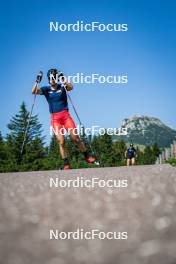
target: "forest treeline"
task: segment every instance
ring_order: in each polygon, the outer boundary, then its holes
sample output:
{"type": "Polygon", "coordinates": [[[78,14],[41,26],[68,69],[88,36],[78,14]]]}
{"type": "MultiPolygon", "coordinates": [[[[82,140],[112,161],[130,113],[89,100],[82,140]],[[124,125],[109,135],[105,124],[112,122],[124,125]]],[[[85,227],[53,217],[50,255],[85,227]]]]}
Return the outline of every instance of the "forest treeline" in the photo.
{"type": "MultiPolygon", "coordinates": [[[[26,137],[23,153],[21,155],[21,148],[25,131],[29,118],[29,113],[24,102],[20,106],[19,112],[12,117],[7,126],[8,130],[7,134],[4,137],[0,132],[0,172],[34,171],[35,170],[52,170],[61,169],[63,165],[63,162],[59,153],[59,146],[54,136],[51,137],[51,140],[48,146],[46,146],[42,128],[37,115],[33,115],[31,118],[30,125],[26,137]]],[[[101,167],[122,166],[126,164],[125,156],[124,154],[128,145],[123,141],[113,142],[112,137],[107,134],[95,136],[91,139],[86,137],[85,135],[81,137],[87,147],[89,152],[94,152],[101,167]]],[[[66,146],[68,151],[71,168],[84,168],[96,166],[98,165],[88,165],[84,160],[82,155],[78,149],[68,137],[66,137],[66,146]]],[[[160,150],[156,143],[155,145],[145,147],[143,151],[142,151],[137,148],[137,164],[154,164],[160,152],[160,150]]]]}

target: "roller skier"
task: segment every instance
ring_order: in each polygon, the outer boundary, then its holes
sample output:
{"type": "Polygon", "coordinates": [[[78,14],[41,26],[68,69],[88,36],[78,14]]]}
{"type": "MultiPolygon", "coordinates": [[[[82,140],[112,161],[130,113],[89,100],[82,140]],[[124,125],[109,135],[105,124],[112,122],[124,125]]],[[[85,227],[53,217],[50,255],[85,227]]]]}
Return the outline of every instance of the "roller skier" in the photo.
{"type": "Polygon", "coordinates": [[[73,85],[65,79],[62,73],[56,69],[49,69],[47,74],[49,85],[40,87],[39,86],[40,81],[41,83],[42,75],[38,73],[36,81],[32,88],[32,94],[39,95],[44,95],[49,105],[49,109],[51,117],[51,125],[55,134],[57,141],[58,139],[60,152],[64,164],[63,169],[66,170],[70,169],[70,166],[67,152],[65,148],[65,141],[63,133],[61,133],[62,128],[65,128],[66,131],[69,131],[69,135],[71,139],[78,147],[82,153],[87,163],[94,163],[96,158],[92,155],[89,155],[83,142],[81,141],[79,136],[74,132],[76,128],[75,124],[72,118],[69,113],[67,98],[67,93],[73,89],[73,85]]]}

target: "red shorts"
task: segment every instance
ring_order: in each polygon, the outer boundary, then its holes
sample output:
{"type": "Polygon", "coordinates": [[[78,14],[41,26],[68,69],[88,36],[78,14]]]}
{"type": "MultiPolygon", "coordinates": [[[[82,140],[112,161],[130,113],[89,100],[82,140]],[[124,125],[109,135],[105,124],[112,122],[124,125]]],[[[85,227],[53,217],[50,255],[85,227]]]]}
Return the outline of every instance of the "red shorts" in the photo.
{"type": "Polygon", "coordinates": [[[76,126],[73,120],[68,111],[69,110],[63,110],[63,111],[56,113],[52,113],[51,116],[51,125],[53,130],[55,134],[59,133],[59,135],[62,127],[62,133],[61,131],[62,135],[64,130],[63,127],[68,133],[68,130],[76,129],[76,126]]]}

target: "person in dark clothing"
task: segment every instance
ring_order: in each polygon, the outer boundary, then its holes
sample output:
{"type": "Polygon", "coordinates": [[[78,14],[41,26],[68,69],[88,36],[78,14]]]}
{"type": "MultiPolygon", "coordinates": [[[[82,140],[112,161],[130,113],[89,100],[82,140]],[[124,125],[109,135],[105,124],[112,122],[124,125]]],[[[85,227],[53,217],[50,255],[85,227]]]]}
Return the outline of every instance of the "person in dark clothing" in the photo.
{"type": "Polygon", "coordinates": [[[127,166],[134,165],[135,165],[136,151],[136,149],[135,149],[133,144],[130,144],[130,147],[126,150],[125,155],[126,160],[127,158],[127,166]]]}

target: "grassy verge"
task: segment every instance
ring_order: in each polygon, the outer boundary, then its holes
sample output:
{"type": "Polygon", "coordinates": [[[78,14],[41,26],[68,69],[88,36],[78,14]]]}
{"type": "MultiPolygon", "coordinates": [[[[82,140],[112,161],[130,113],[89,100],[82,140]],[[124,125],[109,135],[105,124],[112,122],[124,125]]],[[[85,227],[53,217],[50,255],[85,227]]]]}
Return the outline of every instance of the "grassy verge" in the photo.
{"type": "Polygon", "coordinates": [[[167,163],[171,164],[172,166],[176,166],[176,158],[172,158],[168,160],[167,163]]]}

